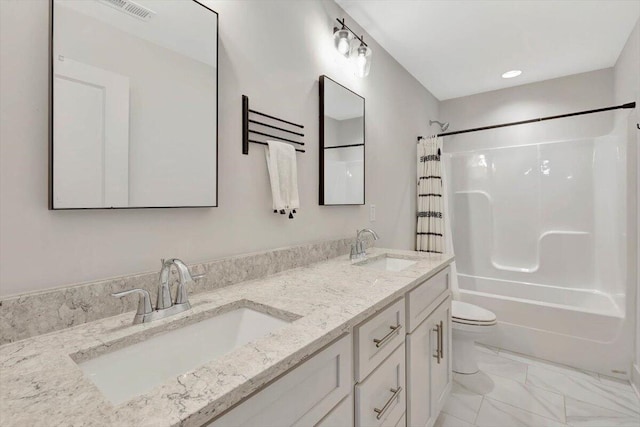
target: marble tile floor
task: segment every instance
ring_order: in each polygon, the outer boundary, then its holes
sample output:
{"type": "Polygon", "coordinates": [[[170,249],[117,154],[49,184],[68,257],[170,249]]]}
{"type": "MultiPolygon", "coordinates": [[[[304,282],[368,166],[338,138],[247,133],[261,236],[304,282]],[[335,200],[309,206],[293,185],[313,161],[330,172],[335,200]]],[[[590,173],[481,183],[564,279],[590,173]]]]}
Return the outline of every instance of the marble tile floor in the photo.
{"type": "Polygon", "coordinates": [[[600,375],[500,350],[478,345],[480,373],[470,375],[455,374],[451,396],[433,427],[554,427],[558,426],[583,427],[640,427],[640,402],[629,383],[600,375]]]}

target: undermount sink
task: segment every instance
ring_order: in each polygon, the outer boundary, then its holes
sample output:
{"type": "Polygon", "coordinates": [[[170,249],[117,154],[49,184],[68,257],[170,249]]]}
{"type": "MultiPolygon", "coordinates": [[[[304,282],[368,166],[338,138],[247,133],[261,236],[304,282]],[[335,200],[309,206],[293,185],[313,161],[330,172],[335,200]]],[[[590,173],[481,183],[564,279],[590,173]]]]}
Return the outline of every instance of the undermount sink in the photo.
{"type": "Polygon", "coordinates": [[[111,402],[117,405],[146,392],[169,379],[179,376],[252,341],[260,338],[288,324],[288,321],[249,308],[241,307],[202,321],[151,337],[145,340],[83,362],[78,363],[82,370],[111,402]]]}
{"type": "Polygon", "coordinates": [[[417,263],[418,262],[414,260],[404,259],[387,255],[382,257],[369,260],[356,264],[360,266],[378,270],[387,271],[397,272],[402,271],[417,263]]]}

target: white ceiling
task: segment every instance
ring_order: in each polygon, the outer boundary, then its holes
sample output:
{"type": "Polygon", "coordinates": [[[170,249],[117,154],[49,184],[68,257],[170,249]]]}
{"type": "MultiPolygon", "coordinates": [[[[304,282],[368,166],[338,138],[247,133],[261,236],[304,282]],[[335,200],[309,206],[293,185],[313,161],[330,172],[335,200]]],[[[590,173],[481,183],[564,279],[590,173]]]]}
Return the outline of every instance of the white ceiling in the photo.
{"type": "MultiPolygon", "coordinates": [[[[339,5],[435,96],[440,100],[464,96],[613,66],[640,15],[640,0],[570,0],[556,1],[432,0],[428,1],[406,0],[336,0],[339,5]],[[513,69],[523,70],[522,76],[511,79],[501,79],[501,73],[513,69]]],[[[375,68],[375,50],[372,59],[375,68]]]]}

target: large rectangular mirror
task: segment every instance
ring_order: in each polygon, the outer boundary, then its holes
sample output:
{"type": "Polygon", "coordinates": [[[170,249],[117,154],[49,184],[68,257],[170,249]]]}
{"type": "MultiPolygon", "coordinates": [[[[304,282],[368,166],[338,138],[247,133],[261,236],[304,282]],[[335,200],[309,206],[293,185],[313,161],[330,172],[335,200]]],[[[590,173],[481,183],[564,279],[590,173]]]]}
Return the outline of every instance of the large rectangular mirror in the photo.
{"type": "Polygon", "coordinates": [[[364,205],[365,198],[365,99],[361,96],[323,75],[320,79],[320,190],[319,205],[364,205]]]}
{"type": "Polygon", "coordinates": [[[218,14],[196,0],[52,0],[51,97],[51,140],[50,209],[67,209],[169,207],[217,207],[217,144],[218,14]]]}

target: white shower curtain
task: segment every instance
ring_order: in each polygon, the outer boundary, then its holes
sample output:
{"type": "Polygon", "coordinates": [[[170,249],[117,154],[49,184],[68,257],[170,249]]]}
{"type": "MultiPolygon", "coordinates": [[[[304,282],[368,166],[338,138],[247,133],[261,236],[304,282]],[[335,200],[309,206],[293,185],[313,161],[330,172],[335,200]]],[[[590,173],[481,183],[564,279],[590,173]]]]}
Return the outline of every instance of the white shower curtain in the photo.
{"type": "MultiPolygon", "coordinates": [[[[448,206],[447,180],[442,153],[442,139],[436,136],[420,140],[417,149],[417,226],[416,247],[417,251],[436,253],[454,253],[451,225],[451,218],[448,212],[448,206]]],[[[457,277],[457,271],[455,261],[451,265],[451,287],[454,299],[460,299],[457,277]]]]}
{"type": "Polygon", "coordinates": [[[417,147],[417,225],[416,251],[435,253],[443,253],[445,248],[444,235],[443,200],[443,188],[440,157],[442,146],[442,139],[437,136],[419,140],[417,147]]]}

